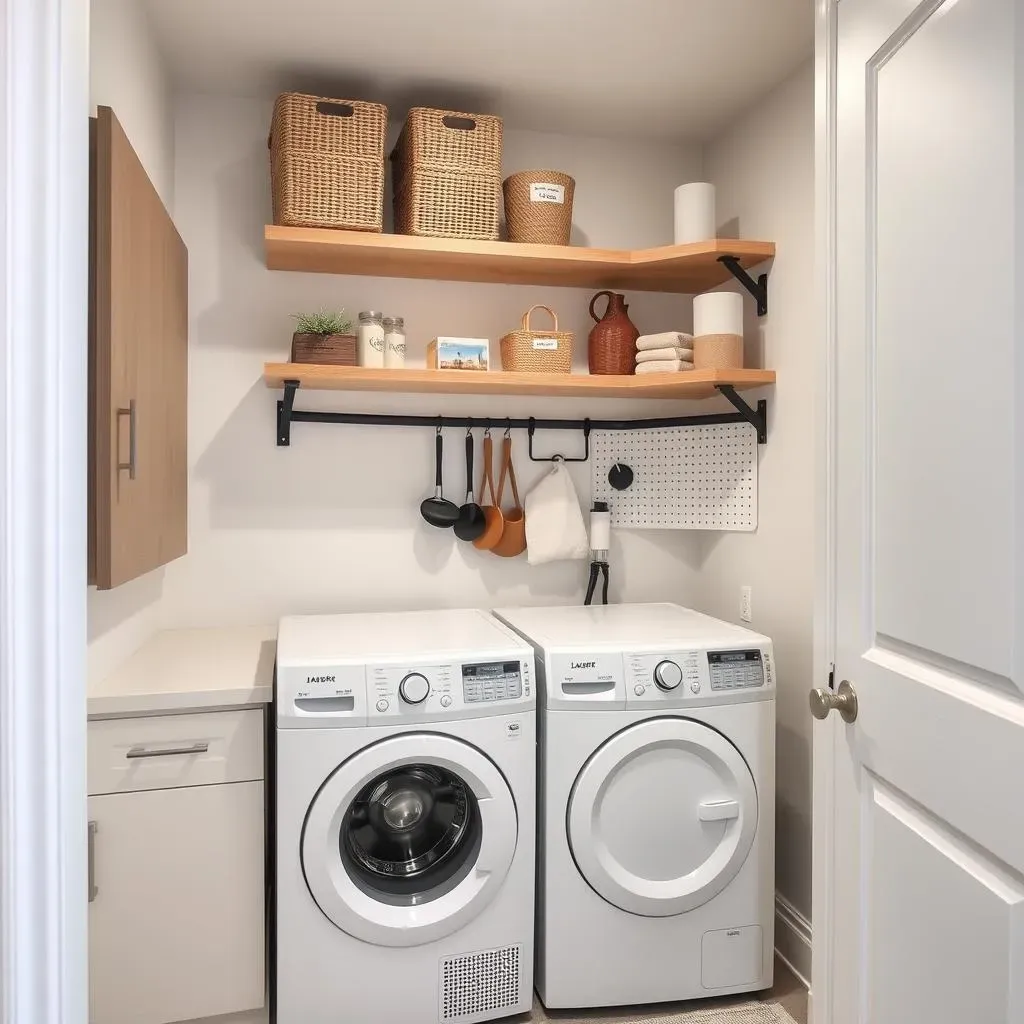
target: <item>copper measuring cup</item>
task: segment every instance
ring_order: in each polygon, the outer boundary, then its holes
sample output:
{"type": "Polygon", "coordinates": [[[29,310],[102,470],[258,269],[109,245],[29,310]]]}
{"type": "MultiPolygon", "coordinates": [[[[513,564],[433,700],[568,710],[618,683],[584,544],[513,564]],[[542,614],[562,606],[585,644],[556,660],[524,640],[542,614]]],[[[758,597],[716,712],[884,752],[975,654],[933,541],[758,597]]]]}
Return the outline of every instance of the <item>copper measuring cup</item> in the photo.
{"type": "Polygon", "coordinates": [[[483,443],[483,471],[479,490],[485,522],[483,533],[472,542],[475,548],[482,550],[491,550],[500,542],[504,528],[504,520],[495,491],[493,471],[493,442],[488,428],[485,432],[483,443]]]}
{"type": "Polygon", "coordinates": [[[510,481],[514,503],[512,507],[503,513],[504,527],[500,538],[492,549],[493,553],[502,557],[515,557],[526,551],[525,513],[520,500],[512,457],[512,443],[510,431],[507,429],[503,440],[502,461],[496,503],[500,509],[506,478],[510,481]]]}

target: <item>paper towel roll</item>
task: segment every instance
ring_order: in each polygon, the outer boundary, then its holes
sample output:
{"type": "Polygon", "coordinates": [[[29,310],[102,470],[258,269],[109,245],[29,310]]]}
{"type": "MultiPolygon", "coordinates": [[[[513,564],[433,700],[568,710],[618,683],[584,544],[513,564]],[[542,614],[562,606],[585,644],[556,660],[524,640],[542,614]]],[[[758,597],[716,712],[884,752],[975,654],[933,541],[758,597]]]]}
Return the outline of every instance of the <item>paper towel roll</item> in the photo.
{"type": "Polygon", "coordinates": [[[715,237],[717,229],[715,207],[715,188],[713,184],[702,182],[692,182],[676,187],[674,195],[675,224],[674,235],[676,245],[708,240],[715,237]]]}
{"type": "Polygon", "coordinates": [[[694,336],[711,335],[743,335],[743,296],[737,292],[726,291],[701,294],[694,297],[694,336]]]}

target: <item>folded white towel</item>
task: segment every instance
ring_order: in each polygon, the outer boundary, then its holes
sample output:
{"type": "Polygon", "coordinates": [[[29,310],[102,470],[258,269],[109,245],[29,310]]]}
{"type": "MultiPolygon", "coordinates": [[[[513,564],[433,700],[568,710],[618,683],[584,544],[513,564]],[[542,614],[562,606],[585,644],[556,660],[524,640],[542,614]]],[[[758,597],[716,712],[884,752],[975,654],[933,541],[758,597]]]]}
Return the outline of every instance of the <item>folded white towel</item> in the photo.
{"type": "Polygon", "coordinates": [[[636,345],[637,351],[642,351],[670,347],[685,347],[692,343],[692,335],[681,332],[671,331],[648,335],[641,335],[637,340],[636,345]]]}
{"type": "Polygon", "coordinates": [[[670,372],[689,371],[694,369],[694,365],[692,361],[685,361],[675,359],[671,360],[661,360],[641,363],[636,366],[635,374],[669,373],[670,372]]]}
{"type": "Polygon", "coordinates": [[[637,352],[635,360],[637,364],[650,361],[658,361],[668,359],[675,359],[689,361],[693,361],[693,348],[669,347],[658,349],[648,350],[637,352]]]}

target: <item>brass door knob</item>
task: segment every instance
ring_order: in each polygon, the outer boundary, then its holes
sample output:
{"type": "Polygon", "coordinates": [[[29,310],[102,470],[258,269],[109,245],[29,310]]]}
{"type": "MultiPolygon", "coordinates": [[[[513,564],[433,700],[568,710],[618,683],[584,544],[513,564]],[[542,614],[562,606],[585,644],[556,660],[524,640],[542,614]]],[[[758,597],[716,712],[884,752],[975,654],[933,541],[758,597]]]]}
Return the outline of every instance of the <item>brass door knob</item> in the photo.
{"type": "Polygon", "coordinates": [[[809,700],[811,712],[816,719],[824,720],[833,709],[838,710],[843,720],[847,723],[852,723],[856,720],[858,713],[858,700],[856,692],[852,684],[846,680],[842,680],[836,692],[821,688],[810,690],[809,700]]]}

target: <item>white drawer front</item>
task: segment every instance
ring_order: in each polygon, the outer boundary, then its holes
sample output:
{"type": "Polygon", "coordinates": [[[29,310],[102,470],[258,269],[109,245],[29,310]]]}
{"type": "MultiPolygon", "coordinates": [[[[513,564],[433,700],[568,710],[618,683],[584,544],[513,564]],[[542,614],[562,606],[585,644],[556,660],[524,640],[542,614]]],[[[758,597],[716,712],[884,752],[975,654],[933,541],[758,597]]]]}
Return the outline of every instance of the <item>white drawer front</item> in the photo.
{"type": "Polygon", "coordinates": [[[263,713],[260,709],[93,721],[88,722],[88,791],[90,795],[260,780],[264,778],[263,713]]]}

